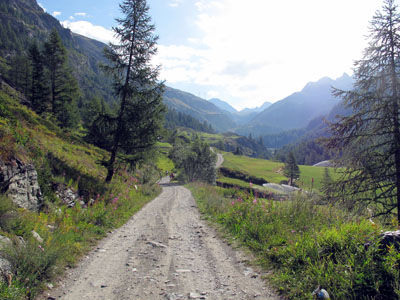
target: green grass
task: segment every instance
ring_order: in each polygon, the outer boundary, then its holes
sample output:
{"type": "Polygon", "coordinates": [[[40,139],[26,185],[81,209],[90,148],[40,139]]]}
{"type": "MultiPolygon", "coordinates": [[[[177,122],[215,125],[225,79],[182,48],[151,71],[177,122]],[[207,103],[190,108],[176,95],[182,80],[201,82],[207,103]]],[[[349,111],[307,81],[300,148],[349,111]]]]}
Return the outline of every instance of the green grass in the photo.
{"type": "MultiPolygon", "coordinates": [[[[244,181],[239,179],[226,177],[218,177],[218,181],[224,183],[232,184],[242,188],[249,188],[249,182],[244,181]]],[[[255,189],[265,192],[270,192],[276,194],[283,194],[283,192],[272,189],[258,185],[254,184],[252,184],[252,188],[255,189]]]]}
{"type": "MultiPolygon", "coordinates": [[[[14,300],[25,299],[29,293],[32,297],[41,291],[47,282],[51,282],[67,266],[72,266],[100,239],[110,230],[124,224],[127,220],[160,192],[159,186],[153,183],[160,177],[151,165],[144,166],[145,170],[138,170],[134,173],[126,172],[122,163],[109,184],[105,184],[106,170],[99,162],[109,156],[107,152],[87,144],[74,134],[64,132],[48,120],[40,117],[25,107],[19,104],[17,100],[0,91],[0,157],[6,161],[12,158],[18,158],[24,162],[34,164],[38,173],[38,178],[44,198],[43,210],[38,213],[15,208],[7,197],[0,195],[0,234],[15,240],[20,236],[26,241],[25,245],[16,243],[2,254],[11,262],[15,274],[11,288],[0,283],[0,298],[14,300]],[[83,208],[78,204],[72,208],[67,208],[56,196],[50,185],[54,183],[62,183],[78,191],[84,202],[88,204],[88,208],[83,208]],[[44,241],[41,245],[32,237],[31,230],[37,231],[44,241]]],[[[159,160],[161,168],[171,168],[171,163],[163,153],[159,160]]],[[[161,144],[161,148],[168,148],[168,144],[161,144]]]]}
{"type": "MultiPolygon", "coordinates": [[[[283,163],[260,159],[253,158],[245,156],[238,156],[231,153],[224,152],[224,161],[223,166],[233,170],[236,170],[247,173],[253,176],[264,178],[266,181],[279,184],[282,181],[287,179],[282,173],[283,163]]],[[[321,184],[325,168],[308,166],[299,166],[300,170],[300,178],[296,183],[301,189],[310,190],[312,186],[312,178],[314,178],[313,188],[317,190],[321,188],[321,184]]],[[[339,175],[333,168],[329,168],[331,176],[335,180],[339,175]]]]}
{"type": "Polygon", "coordinates": [[[400,299],[400,253],[393,248],[383,251],[379,249],[378,237],[382,229],[389,229],[372,224],[368,220],[351,218],[337,207],[316,205],[311,199],[300,197],[291,201],[278,202],[259,200],[254,204],[253,199],[237,192],[198,184],[191,184],[189,187],[198,204],[200,210],[212,220],[220,224],[233,236],[256,254],[258,264],[268,271],[268,279],[278,292],[289,299],[313,299],[311,293],[319,284],[328,290],[332,300],[351,299],[400,299]],[[363,246],[367,242],[371,243],[369,247],[363,246]]]}
{"type": "Polygon", "coordinates": [[[160,153],[157,159],[157,167],[161,170],[164,175],[166,171],[172,172],[171,171],[175,168],[174,164],[165,154],[161,153],[160,153]]]}

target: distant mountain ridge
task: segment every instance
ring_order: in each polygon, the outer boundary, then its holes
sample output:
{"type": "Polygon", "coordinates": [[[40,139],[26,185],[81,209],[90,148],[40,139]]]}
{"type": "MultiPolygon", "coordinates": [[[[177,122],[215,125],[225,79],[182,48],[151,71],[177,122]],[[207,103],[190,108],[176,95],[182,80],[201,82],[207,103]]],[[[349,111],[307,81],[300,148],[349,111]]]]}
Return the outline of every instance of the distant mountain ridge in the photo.
{"type": "Polygon", "coordinates": [[[236,123],[232,119],[229,112],[226,111],[219,108],[211,102],[201,98],[189,93],[176,89],[170,87],[166,87],[163,98],[164,102],[167,106],[172,108],[177,111],[187,114],[201,121],[206,121],[212,125],[217,131],[222,132],[229,131],[236,127],[236,123]]]}
{"type": "Polygon", "coordinates": [[[328,114],[341,100],[333,96],[332,91],[332,87],[347,90],[351,89],[353,85],[353,80],[348,74],[343,74],[341,77],[335,80],[325,77],[316,82],[309,83],[299,92],[294,93],[282,100],[276,102],[257,115],[243,127],[236,130],[237,133],[246,135],[251,132],[255,136],[277,133],[289,130],[304,128],[312,120],[320,116],[328,114]]]}
{"type": "Polygon", "coordinates": [[[228,103],[220,99],[217,98],[213,98],[209,100],[209,101],[218,107],[231,113],[238,113],[238,111],[228,103]]]}

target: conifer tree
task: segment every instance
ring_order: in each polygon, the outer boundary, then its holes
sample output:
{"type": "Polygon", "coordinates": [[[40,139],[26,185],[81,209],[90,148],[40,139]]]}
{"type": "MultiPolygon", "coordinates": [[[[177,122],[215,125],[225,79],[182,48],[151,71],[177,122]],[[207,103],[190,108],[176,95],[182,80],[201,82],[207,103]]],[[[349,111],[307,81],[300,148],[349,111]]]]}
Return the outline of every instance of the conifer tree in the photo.
{"type": "Polygon", "coordinates": [[[77,103],[80,93],[77,81],[72,74],[72,70],[67,65],[67,52],[56,29],[53,29],[44,45],[45,49],[46,65],[49,71],[50,83],[51,107],[52,112],[60,123],[60,126],[65,127],[75,127],[79,119],[79,113],[77,107],[77,103]]]}
{"type": "Polygon", "coordinates": [[[300,171],[295,159],[293,152],[289,152],[286,162],[283,169],[284,176],[288,177],[288,179],[289,185],[294,186],[294,181],[300,177],[300,171]]]}
{"type": "Polygon", "coordinates": [[[31,65],[32,72],[31,75],[31,87],[30,98],[32,107],[36,112],[41,113],[47,110],[49,97],[49,91],[45,75],[44,66],[44,59],[39,47],[35,41],[30,47],[28,51],[28,55],[31,65]]]}
{"type": "Polygon", "coordinates": [[[334,182],[327,167],[325,167],[323,177],[321,182],[322,184],[321,192],[322,192],[327,202],[331,202],[332,198],[332,196],[334,185],[333,187],[334,182]]]}
{"type": "Polygon", "coordinates": [[[161,126],[161,120],[164,109],[162,101],[163,84],[158,81],[159,68],[151,66],[150,59],[156,52],[156,42],[158,37],[153,34],[155,28],[148,13],[149,9],[145,0],[124,0],[120,7],[123,17],[116,20],[120,26],[113,28],[115,35],[118,40],[119,44],[110,44],[110,47],[105,49],[105,55],[111,64],[103,67],[106,72],[112,76],[115,93],[119,98],[119,108],[118,115],[115,120],[116,126],[113,135],[111,154],[110,158],[106,164],[108,171],[106,182],[111,182],[114,172],[114,164],[117,157],[118,151],[123,151],[125,159],[129,160],[133,164],[154,145],[157,139],[157,133],[161,126]]]}
{"type": "Polygon", "coordinates": [[[54,28],[51,32],[49,37],[44,45],[45,49],[46,65],[49,71],[51,92],[51,101],[52,111],[54,115],[57,111],[58,99],[60,92],[60,88],[62,84],[63,73],[65,65],[67,58],[66,50],[56,29],[54,28]]]}
{"type": "Polygon", "coordinates": [[[343,199],[353,203],[369,206],[375,211],[375,216],[386,214],[397,214],[397,219],[400,225],[400,126],[399,121],[400,87],[400,17],[398,9],[393,0],[385,0],[382,10],[377,12],[371,22],[369,44],[365,50],[363,58],[355,63],[354,77],[356,82],[353,90],[349,91],[336,90],[334,94],[343,98],[347,107],[354,112],[351,116],[341,118],[339,122],[331,125],[333,136],[327,145],[340,151],[342,155],[339,161],[339,165],[346,166],[340,180],[336,185],[338,199],[343,199]]]}

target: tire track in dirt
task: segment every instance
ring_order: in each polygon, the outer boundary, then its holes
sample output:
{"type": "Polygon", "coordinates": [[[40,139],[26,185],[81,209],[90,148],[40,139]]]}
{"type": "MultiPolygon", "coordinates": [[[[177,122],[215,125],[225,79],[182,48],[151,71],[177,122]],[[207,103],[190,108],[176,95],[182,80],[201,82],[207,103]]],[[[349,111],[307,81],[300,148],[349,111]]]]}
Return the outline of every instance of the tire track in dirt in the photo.
{"type": "Polygon", "coordinates": [[[99,243],[98,247],[94,250],[73,269],[68,271],[66,278],[57,289],[49,291],[44,300],[49,296],[59,299],[71,300],[82,299],[100,300],[123,299],[167,299],[171,300],[190,299],[279,299],[266,287],[259,274],[245,264],[246,258],[240,251],[236,251],[218,238],[214,229],[208,227],[201,219],[194,200],[189,190],[181,186],[165,183],[167,179],[163,179],[163,190],[161,195],[148,204],[122,227],[111,234],[99,243]]]}

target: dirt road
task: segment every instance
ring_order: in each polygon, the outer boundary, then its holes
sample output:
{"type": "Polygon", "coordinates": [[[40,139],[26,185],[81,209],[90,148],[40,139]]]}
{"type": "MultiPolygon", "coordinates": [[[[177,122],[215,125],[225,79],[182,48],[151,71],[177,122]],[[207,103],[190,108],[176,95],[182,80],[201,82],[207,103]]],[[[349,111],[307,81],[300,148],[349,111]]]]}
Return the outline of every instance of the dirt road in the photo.
{"type": "Polygon", "coordinates": [[[217,159],[216,166],[217,168],[221,167],[224,161],[223,155],[219,153],[217,153],[217,159]]]}
{"type": "Polygon", "coordinates": [[[133,299],[137,300],[160,299],[269,299],[278,299],[265,285],[258,274],[245,263],[246,258],[240,253],[231,249],[227,244],[219,240],[214,230],[208,227],[201,219],[190,191],[183,187],[166,183],[160,196],[147,205],[125,225],[108,236],[75,269],[68,271],[67,277],[58,288],[47,292],[51,299],[77,300],[82,299],[133,299]]]}

